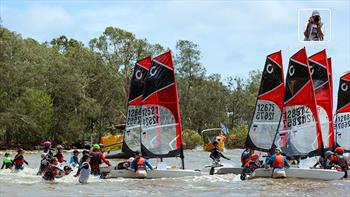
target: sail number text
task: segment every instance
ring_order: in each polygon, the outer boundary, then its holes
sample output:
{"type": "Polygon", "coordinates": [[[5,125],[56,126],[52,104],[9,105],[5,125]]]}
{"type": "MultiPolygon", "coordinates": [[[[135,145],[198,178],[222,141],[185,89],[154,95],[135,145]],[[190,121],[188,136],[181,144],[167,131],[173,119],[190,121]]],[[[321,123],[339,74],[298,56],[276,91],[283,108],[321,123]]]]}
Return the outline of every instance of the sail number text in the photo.
{"type": "Polygon", "coordinates": [[[284,119],[283,121],[285,126],[290,127],[288,128],[293,127],[301,125],[312,122],[314,122],[314,119],[311,112],[309,108],[304,106],[299,106],[301,107],[296,107],[292,109],[285,111],[284,115],[284,119]]]}
{"type": "Polygon", "coordinates": [[[336,124],[338,129],[341,129],[350,128],[350,114],[346,114],[342,115],[338,115],[337,117],[336,124]]]}
{"type": "Polygon", "coordinates": [[[156,125],[160,124],[159,107],[157,106],[147,106],[142,108],[142,122],[143,126],[149,126],[156,125]]]}
{"type": "Polygon", "coordinates": [[[275,105],[273,104],[257,104],[255,119],[258,120],[274,120],[275,110],[275,105]]]}

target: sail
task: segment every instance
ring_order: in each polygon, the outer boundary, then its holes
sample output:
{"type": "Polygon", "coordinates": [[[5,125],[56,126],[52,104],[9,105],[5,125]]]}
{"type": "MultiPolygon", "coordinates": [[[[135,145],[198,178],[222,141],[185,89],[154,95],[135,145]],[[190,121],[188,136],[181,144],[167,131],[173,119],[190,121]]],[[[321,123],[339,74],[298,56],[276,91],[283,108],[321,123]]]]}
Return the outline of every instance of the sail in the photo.
{"type": "Polygon", "coordinates": [[[259,90],[254,113],[246,141],[245,146],[256,150],[265,151],[269,151],[272,147],[274,140],[279,124],[282,112],[283,103],[284,99],[284,78],[282,62],[282,58],[281,51],[268,55],[266,59],[259,90]]]}
{"type": "Polygon", "coordinates": [[[340,80],[338,94],[337,112],[336,119],[337,144],[337,145],[341,146],[348,152],[350,152],[350,71],[349,71],[340,78],[340,80]]]}
{"type": "Polygon", "coordinates": [[[284,108],[283,115],[284,117],[283,122],[280,126],[279,133],[282,139],[277,142],[282,151],[288,155],[293,156],[310,156],[320,154],[319,150],[323,150],[322,136],[316,105],[313,82],[312,83],[310,69],[305,48],[300,50],[290,58],[287,73],[285,91],[284,108]]]}
{"type": "Polygon", "coordinates": [[[326,52],[326,50],[323,50],[309,57],[309,61],[313,84],[314,84],[315,95],[319,117],[324,147],[332,149],[334,142],[334,131],[332,102],[333,98],[331,90],[331,82],[330,77],[331,77],[326,52]]]}
{"type": "Polygon", "coordinates": [[[124,134],[123,146],[122,147],[122,152],[127,153],[132,153],[136,151],[140,151],[140,146],[141,146],[140,142],[141,122],[141,108],[142,98],[144,87],[144,80],[148,72],[148,70],[151,64],[151,56],[150,56],[136,62],[131,80],[129,95],[128,102],[128,109],[127,113],[126,126],[124,134]]]}
{"type": "Polygon", "coordinates": [[[142,131],[141,136],[141,149],[143,155],[151,158],[158,157],[158,158],[179,156],[183,157],[182,150],[182,144],[181,127],[179,106],[177,88],[173,62],[172,59],[171,52],[167,51],[153,59],[150,69],[145,79],[145,86],[143,94],[142,107],[142,122],[141,127],[142,131]]]}

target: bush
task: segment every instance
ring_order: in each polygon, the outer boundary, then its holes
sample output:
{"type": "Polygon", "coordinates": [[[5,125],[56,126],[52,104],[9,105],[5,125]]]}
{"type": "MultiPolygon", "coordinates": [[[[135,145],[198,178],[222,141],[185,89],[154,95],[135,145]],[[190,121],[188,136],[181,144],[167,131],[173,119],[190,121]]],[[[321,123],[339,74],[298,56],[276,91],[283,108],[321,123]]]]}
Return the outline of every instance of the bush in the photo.
{"type": "Polygon", "coordinates": [[[200,134],[198,134],[198,132],[193,130],[185,129],[183,132],[183,136],[184,148],[187,149],[193,149],[197,147],[198,146],[203,144],[202,138],[200,134]]]}
{"type": "Polygon", "coordinates": [[[248,125],[243,124],[241,125],[235,126],[229,133],[227,136],[226,148],[243,148],[245,144],[246,136],[247,138],[248,129],[248,125]]]}

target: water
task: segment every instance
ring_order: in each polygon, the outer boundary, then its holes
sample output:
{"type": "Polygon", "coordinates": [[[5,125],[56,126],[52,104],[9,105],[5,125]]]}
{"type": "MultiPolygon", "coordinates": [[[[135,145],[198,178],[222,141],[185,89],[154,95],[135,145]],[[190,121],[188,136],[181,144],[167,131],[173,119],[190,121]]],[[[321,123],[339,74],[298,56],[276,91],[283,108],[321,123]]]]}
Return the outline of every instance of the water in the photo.
{"type": "MultiPolygon", "coordinates": [[[[60,179],[50,182],[43,181],[40,176],[35,175],[39,166],[40,154],[27,152],[25,156],[30,165],[22,171],[17,173],[12,172],[9,170],[0,170],[0,196],[43,196],[47,197],[78,196],[94,197],[107,196],[167,196],[174,197],[218,196],[222,197],[229,196],[302,196],[335,196],[350,197],[350,179],[333,181],[323,181],[292,179],[257,179],[246,181],[240,181],[239,176],[231,174],[225,175],[217,175],[213,176],[207,175],[196,177],[157,179],[153,180],[119,179],[101,179],[91,176],[88,184],[84,185],[79,184],[77,178],[73,177],[73,173],[60,179]]],[[[197,150],[185,151],[186,161],[186,168],[197,169],[201,169],[206,165],[210,164],[208,157],[209,153],[197,150]]],[[[231,161],[224,162],[233,166],[239,166],[239,158],[242,150],[226,150],[225,155],[231,158],[231,161]]],[[[177,164],[181,162],[177,159],[166,159],[167,164],[177,164]]],[[[66,153],[64,157],[68,160],[70,153],[66,153]]],[[[112,162],[116,164],[117,160],[112,162]]],[[[2,157],[4,153],[0,153],[2,157]]]]}

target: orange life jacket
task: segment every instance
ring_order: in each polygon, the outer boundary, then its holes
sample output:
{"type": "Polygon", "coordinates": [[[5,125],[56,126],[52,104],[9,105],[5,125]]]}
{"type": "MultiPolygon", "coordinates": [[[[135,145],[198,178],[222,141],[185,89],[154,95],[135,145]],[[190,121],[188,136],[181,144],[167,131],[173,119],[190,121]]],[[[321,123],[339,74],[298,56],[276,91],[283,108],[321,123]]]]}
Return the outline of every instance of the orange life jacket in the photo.
{"type": "Polygon", "coordinates": [[[275,159],[273,163],[273,167],[276,168],[284,168],[284,156],[280,155],[275,155],[275,159]]]}
{"type": "Polygon", "coordinates": [[[144,162],[144,158],[142,157],[141,156],[137,162],[137,170],[144,170],[145,168],[144,162]]]}

